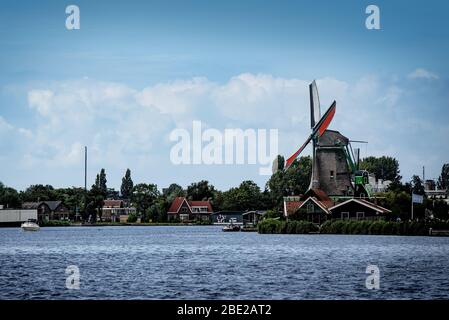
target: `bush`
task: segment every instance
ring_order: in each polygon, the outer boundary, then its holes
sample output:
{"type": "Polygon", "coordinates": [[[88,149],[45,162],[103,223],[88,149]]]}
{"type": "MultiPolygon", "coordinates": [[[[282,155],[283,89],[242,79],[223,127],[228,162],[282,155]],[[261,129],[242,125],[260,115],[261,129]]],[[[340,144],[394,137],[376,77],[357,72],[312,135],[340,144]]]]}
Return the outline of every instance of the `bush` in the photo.
{"type": "Polygon", "coordinates": [[[258,224],[258,232],[262,234],[305,234],[318,231],[318,227],[316,227],[313,223],[305,221],[283,221],[272,219],[266,219],[258,224]]]}
{"type": "Polygon", "coordinates": [[[137,215],[133,213],[132,213],[128,215],[127,222],[131,223],[135,223],[137,220],[137,215]]]}

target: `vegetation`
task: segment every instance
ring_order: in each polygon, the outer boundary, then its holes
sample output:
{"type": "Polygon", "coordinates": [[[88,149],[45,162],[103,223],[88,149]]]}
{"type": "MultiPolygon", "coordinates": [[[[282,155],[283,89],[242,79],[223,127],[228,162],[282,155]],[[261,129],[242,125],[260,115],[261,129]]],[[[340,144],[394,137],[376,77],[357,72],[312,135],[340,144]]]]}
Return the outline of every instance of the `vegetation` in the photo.
{"type": "Polygon", "coordinates": [[[65,221],[67,220],[62,221],[58,220],[52,220],[48,221],[43,221],[41,224],[42,227],[55,227],[66,226],[70,226],[70,221],[65,221]]]}
{"type": "MultiPolygon", "coordinates": [[[[249,180],[244,181],[237,186],[224,191],[217,190],[209,181],[203,180],[190,184],[186,189],[174,182],[160,192],[155,184],[149,183],[142,183],[134,185],[131,175],[131,170],[127,169],[123,176],[120,191],[107,187],[107,176],[104,167],[96,176],[95,182],[87,192],[81,187],[61,188],[54,188],[50,185],[35,184],[30,186],[24,190],[19,192],[13,188],[6,186],[0,182],[0,204],[7,208],[20,208],[24,202],[33,202],[55,200],[61,200],[69,210],[72,220],[76,213],[81,213],[83,220],[97,221],[97,217],[102,217],[102,210],[105,200],[109,198],[125,200],[125,206],[134,206],[138,214],[129,218],[135,221],[140,218],[142,222],[163,223],[167,221],[167,211],[173,201],[176,197],[186,197],[190,200],[210,200],[214,211],[223,211],[267,210],[266,217],[282,220],[283,200],[285,196],[305,194],[310,182],[312,162],[310,156],[302,157],[294,161],[288,171],[283,170],[284,160],[283,156],[278,156],[278,171],[271,176],[262,190],[255,182],[249,180]]],[[[419,176],[413,176],[410,181],[402,183],[399,168],[399,164],[397,160],[391,157],[367,157],[361,161],[360,167],[374,173],[378,179],[394,181],[385,192],[378,194],[378,204],[392,210],[391,216],[395,219],[399,218],[404,221],[410,219],[411,193],[424,194],[424,183],[419,176]]],[[[449,206],[444,200],[428,199],[424,196],[424,203],[414,205],[414,217],[420,220],[431,219],[449,220],[449,206]]],[[[449,164],[444,164],[437,182],[438,188],[444,189],[449,187],[449,164]]],[[[365,227],[358,224],[356,229],[362,232],[365,227]]],[[[299,215],[294,219],[301,220],[303,216],[299,215]]],[[[289,225],[290,230],[296,229],[289,225]]]]}
{"type": "Polygon", "coordinates": [[[131,177],[131,172],[129,168],[126,171],[125,175],[122,179],[121,189],[120,189],[122,197],[125,199],[130,199],[131,196],[133,191],[134,186],[133,181],[131,177]]]}
{"type": "Polygon", "coordinates": [[[268,218],[258,223],[257,227],[259,233],[264,234],[306,234],[316,232],[320,229],[316,226],[310,222],[304,221],[284,221],[268,218]]]}
{"type": "Polygon", "coordinates": [[[443,222],[439,221],[431,222],[419,222],[415,221],[411,222],[407,221],[401,222],[396,222],[379,220],[373,221],[363,220],[365,221],[349,220],[330,220],[321,225],[320,233],[329,234],[355,234],[378,235],[429,235],[429,228],[436,230],[442,229],[449,230],[449,222],[443,222]]]}
{"type": "Polygon", "coordinates": [[[371,156],[363,159],[360,162],[360,169],[365,170],[375,175],[377,179],[389,180],[395,183],[399,183],[402,177],[398,174],[400,173],[398,161],[394,158],[385,156],[379,157],[375,157],[371,156]]]}

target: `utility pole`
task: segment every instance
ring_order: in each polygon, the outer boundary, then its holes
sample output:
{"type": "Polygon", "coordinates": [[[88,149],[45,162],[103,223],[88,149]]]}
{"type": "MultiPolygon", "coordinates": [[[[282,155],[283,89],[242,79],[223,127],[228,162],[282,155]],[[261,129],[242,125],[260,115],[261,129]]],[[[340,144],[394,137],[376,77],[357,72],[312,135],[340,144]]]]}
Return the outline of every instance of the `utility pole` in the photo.
{"type": "Polygon", "coordinates": [[[84,211],[84,217],[88,216],[87,215],[87,146],[85,146],[85,155],[84,178],[84,206],[85,204],[84,211]]]}

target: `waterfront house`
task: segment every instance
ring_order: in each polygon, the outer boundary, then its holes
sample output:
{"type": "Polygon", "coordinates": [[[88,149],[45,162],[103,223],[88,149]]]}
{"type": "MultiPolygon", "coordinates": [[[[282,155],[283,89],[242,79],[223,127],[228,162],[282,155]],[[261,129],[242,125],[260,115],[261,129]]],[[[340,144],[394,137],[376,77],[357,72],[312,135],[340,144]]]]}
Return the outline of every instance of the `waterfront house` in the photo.
{"type": "Polygon", "coordinates": [[[390,210],[373,203],[364,199],[354,198],[350,199],[329,208],[330,214],[331,212],[332,219],[355,220],[376,220],[385,218],[385,217],[392,212],[390,210]]]}
{"type": "Polygon", "coordinates": [[[265,211],[251,210],[253,211],[248,211],[244,213],[243,214],[243,224],[246,225],[251,225],[255,226],[261,219],[262,221],[263,215],[267,212],[265,211]]]}
{"type": "Polygon", "coordinates": [[[391,211],[372,202],[365,199],[357,198],[350,198],[346,200],[343,198],[339,198],[333,201],[326,193],[319,189],[309,189],[304,196],[294,197],[284,197],[284,216],[288,218],[303,219],[315,223],[320,224],[329,219],[338,219],[371,220],[385,218],[391,211]],[[336,201],[341,201],[338,204],[336,201]]]}
{"type": "Polygon", "coordinates": [[[60,201],[42,201],[38,202],[24,202],[22,205],[22,209],[32,210],[33,209],[37,210],[38,216],[38,221],[61,220],[69,220],[69,211],[67,207],[60,201]]]}
{"type": "Polygon", "coordinates": [[[133,207],[126,207],[123,200],[108,199],[103,201],[102,214],[101,220],[108,222],[126,222],[130,213],[136,213],[136,209],[133,207]]]}
{"type": "Polygon", "coordinates": [[[235,223],[243,223],[243,217],[244,211],[217,211],[219,212],[215,212],[210,215],[211,222],[215,224],[223,224],[230,223],[231,221],[235,223]]]}
{"type": "Polygon", "coordinates": [[[323,191],[319,189],[309,189],[304,195],[297,197],[284,197],[284,216],[288,218],[303,219],[315,223],[320,224],[331,217],[329,209],[331,207],[335,204],[331,198],[323,191]]]}
{"type": "Polygon", "coordinates": [[[212,207],[210,201],[189,201],[184,197],[176,197],[172,203],[167,213],[168,219],[169,220],[191,221],[195,220],[208,221],[213,212],[212,207]]]}

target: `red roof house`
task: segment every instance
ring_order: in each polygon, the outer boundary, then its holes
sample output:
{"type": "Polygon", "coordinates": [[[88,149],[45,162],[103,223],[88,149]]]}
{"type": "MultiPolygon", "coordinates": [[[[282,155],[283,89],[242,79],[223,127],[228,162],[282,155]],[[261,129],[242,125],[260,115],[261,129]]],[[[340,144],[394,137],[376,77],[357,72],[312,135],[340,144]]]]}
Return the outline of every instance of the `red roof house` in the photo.
{"type": "Polygon", "coordinates": [[[176,197],[172,203],[167,213],[169,219],[178,219],[182,221],[193,220],[208,220],[213,211],[210,201],[190,201],[183,197],[176,197]]]}

